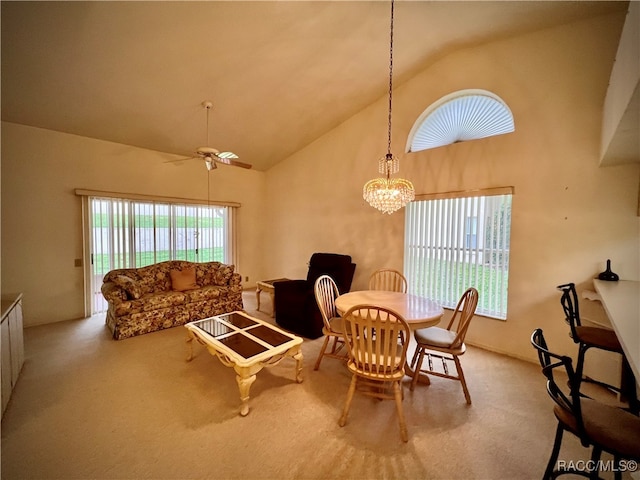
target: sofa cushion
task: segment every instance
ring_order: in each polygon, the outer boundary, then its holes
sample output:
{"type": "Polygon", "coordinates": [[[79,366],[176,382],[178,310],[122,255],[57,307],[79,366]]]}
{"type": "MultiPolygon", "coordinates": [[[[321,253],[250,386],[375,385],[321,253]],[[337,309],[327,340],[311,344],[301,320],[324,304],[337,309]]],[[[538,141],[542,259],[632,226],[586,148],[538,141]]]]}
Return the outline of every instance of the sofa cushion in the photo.
{"type": "Polygon", "coordinates": [[[219,286],[228,285],[234,273],[235,265],[230,265],[222,264],[219,262],[209,262],[196,265],[196,281],[199,286],[217,285],[219,286]]]}
{"type": "Polygon", "coordinates": [[[185,293],[169,291],[145,295],[139,299],[135,300],[130,300],[122,302],[114,306],[113,313],[117,316],[122,316],[149,311],[157,310],[170,307],[179,306],[183,306],[188,302],[185,293]]]}
{"type": "Polygon", "coordinates": [[[182,270],[175,269],[170,271],[171,282],[172,284],[172,289],[175,291],[182,291],[191,290],[199,288],[196,282],[196,274],[195,267],[190,267],[182,270]]]}
{"type": "Polygon", "coordinates": [[[181,292],[167,291],[169,292],[161,292],[149,295],[144,297],[143,311],[148,311],[164,309],[165,308],[184,305],[187,301],[187,297],[185,293],[181,292]]]}
{"type": "Polygon", "coordinates": [[[187,297],[187,303],[188,303],[206,300],[211,300],[219,298],[223,292],[221,291],[227,291],[229,287],[222,287],[211,285],[203,287],[196,290],[192,290],[184,293],[187,297]]]}
{"type": "Polygon", "coordinates": [[[234,265],[221,264],[216,271],[215,280],[215,285],[227,285],[232,277],[234,272],[234,265]]]}
{"type": "Polygon", "coordinates": [[[157,292],[162,292],[171,291],[171,280],[169,272],[170,268],[170,262],[163,262],[139,268],[138,267],[137,272],[140,278],[140,283],[143,296],[144,295],[157,292]]]}

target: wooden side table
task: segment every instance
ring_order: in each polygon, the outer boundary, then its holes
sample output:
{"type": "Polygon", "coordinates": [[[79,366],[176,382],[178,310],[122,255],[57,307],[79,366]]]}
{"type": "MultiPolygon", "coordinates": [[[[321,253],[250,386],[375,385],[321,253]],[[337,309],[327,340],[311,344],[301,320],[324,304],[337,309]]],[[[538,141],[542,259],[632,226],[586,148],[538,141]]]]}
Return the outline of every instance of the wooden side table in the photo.
{"type": "Polygon", "coordinates": [[[256,287],[257,309],[259,312],[260,308],[260,295],[262,291],[266,291],[270,296],[271,301],[272,305],[272,310],[271,317],[275,317],[275,313],[274,292],[275,290],[274,283],[281,281],[288,281],[288,278],[277,278],[279,279],[265,280],[256,282],[256,287]]]}

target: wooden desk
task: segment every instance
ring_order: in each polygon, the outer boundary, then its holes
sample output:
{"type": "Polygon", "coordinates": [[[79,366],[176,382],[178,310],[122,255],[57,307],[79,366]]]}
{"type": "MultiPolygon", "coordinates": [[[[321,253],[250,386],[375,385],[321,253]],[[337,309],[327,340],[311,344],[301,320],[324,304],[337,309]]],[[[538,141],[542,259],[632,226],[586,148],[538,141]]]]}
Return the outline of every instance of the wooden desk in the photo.
{"type": "Polygon", "coordinates": [[[594,279],[594,287],[601,298],[602,303],[614,329],[637,381],[640,381],[640,282],[624,280],[613,282],[594,279]]]}

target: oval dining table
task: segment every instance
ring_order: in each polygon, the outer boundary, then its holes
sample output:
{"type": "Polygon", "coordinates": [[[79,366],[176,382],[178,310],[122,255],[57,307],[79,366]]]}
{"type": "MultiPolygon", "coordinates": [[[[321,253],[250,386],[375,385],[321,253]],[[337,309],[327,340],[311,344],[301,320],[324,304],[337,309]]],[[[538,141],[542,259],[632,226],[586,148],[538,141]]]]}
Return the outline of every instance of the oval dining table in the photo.
{"type": "MultiPolygon", "coordinates": [[[[393,310],[402,316],[412,330],[433,326],[439,323],[444,313],[442,306],[432,300],[412,294],[388,291],[366,290],[349,292],[339,296],[335,300],[335,307],[342,316],[351,308],[357,305],[373,305],[393,310]]],[[[408,358],[404,372],[409,376],[413,377],[408,358]]],[[[418,378],[420,383],[430,384],[427,375],[422,375],[418,378]]]]}

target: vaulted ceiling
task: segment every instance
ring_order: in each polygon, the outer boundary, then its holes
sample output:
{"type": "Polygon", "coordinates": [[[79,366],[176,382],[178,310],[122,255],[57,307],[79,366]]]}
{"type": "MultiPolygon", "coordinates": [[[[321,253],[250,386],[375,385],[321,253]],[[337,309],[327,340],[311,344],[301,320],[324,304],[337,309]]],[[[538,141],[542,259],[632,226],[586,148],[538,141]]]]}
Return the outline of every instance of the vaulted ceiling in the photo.
{"type": "MultiPolygon", "coordinates": [[[[300,149],[387,93],[390,7],[389,1],[340,1],[58,2],[1,2],[2,39],[2,120],[185,156],[207,143],[206,112],[200,104],[207,99],[214,103],[210,119],[210,146],[232,151],[259,170],[265,170],[300,149]]],[[[394,83],[395,87],[454,49],[606,13],[626,11],[627,2],[593,1],[466,1],[397,1],[395,7],[394,56],[394,83]]]]}

